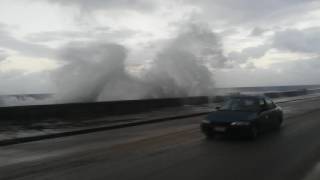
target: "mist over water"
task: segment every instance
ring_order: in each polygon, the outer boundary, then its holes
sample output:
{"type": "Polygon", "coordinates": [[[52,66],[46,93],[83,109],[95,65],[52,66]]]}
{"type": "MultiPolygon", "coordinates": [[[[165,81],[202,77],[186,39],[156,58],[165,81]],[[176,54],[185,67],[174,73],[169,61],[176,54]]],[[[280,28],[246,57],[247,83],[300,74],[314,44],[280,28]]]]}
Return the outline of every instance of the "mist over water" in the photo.
{"type": "Polygon", "coordinates": [[[126,49],[120,45],[114,44],[110,44],[94,43],[88,44],[77,42],[79,43],[69,43],[62,51],[60,58],[67,64],[62,67],[53,74],[53,78],[58,88],[57,97],[59,101],[73,102],[77,101],[82,102],[87,102],[96,101],[106,85],[115,82],[121,77],[127,76],[124,67],[124,61],[126,57],[126,49]]]}
{"type": "Polygon", "coordinates": [[[199,96],[202,95],[214,95],[214,78],[213,73],[209,69],[219,68],[225,66],[226,59],[223,55],[219,38],[208,28],[204,26],[199,26],[192,24],[183,29],[178,36],[171,41],[156,57],[154,60],[153,65],[145,75],[148,84],[152,86],[152,91],[148,93],[152,98],[171,97],[199,96]]]}
{"type": "Polygon", "coordinates": [[[123,46],[115,43],[103,43],[99,42],[85,43],[78,42],[69,44],[63,48],[60,58],[66,65],[59,69],[53,76],[59,90],[56,97],[59,102],[81,102],[104,101],[155,98],[179,97],[209,95],[214,94],[214,82],[213,75],[209,68],[215,66],[223,66],[225,59],[222,53],[220,42],[217,36],[207,28],[202,26],[190,25],[181,31],[175,38],[171,39],[163,49],[156,55],[150,68],[143,71],[139,77],[133,76],[126,70],[125,62],[127,57],[128,50],[123,46]]]}
{"type": "Polygon", "coordinates": [[[196,25],[192,24],[184,27],[175,38],[170,39],[163,48],[156,54],[150,67],[141,72],[139,77],[131,75],[127,68],[125,62],[127,58],[128,50],[122,45],[114,43],[92,42],[88,43],[82,42],[73,42],[66,45],[59,52],[58,57],[63,66],[52,73],[52,78],[56,85],[58,90],[52,100],[53,103],[84,102],[123,100],[157,98],[180,97],[207,95],[214,95],[214,77],[210,69],[218,68],[224,66],[226,59],[223,54],[219,38],[206,26],[196,25]]]}

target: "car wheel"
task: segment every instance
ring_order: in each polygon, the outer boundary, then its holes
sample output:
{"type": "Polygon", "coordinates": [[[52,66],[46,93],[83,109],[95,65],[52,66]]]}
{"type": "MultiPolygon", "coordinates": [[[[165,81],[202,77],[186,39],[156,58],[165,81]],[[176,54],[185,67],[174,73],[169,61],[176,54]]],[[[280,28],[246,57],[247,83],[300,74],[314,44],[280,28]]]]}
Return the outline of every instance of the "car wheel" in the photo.
{"type": "Polygon", "coordinates": [[[258,137],[259,133],[259,131],[257,127],[256,126],[252,126],[250,130],[250,139],[256,139],[258,137]]]}

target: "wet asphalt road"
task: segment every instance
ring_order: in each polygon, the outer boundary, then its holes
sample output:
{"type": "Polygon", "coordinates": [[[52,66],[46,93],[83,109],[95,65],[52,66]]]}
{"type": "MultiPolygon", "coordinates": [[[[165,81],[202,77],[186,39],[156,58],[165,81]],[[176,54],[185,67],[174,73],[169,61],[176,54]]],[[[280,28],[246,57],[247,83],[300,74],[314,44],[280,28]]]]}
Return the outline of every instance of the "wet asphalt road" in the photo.
{"type": "Polygon", "coordinates": [[[303,179],[320,160],[320,98],[300,101],[281,104],[286,114],[283,128],[279,131],[261,135],[257,140],[253,141],[241,139],[220,137],[214,140],[206,140],[199,130],[199,124],[203,117],[190,118],[161,123],[88,134],[62,138],[46,140],[16,145],[0,147],[0,179],[26,179],[30,180],[43,179],[106,179],[110,180],[133,179],[139,180],[144,179],[186,179],[246,180],[303,179]]]}

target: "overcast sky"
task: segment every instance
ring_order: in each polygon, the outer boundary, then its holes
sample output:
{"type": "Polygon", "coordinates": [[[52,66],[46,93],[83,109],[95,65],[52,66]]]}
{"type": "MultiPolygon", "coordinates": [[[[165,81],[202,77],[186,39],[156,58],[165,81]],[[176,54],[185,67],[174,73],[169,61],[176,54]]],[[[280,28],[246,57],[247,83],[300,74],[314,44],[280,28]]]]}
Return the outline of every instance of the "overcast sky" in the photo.
{"type": "Polygon", "coordinates": [[[204,64],[208,66],[218,87],[246,86],[290,85],[299,84],[320,84],[320,2],[316,0],[199,0],[97,0],[0,0],[0,94],[55,92],[57,86],[52,80],[51,74],[64,66],[66,62],[59,60],[59,54],[67,46],[76,42],[84,43],[89,42],[115,43],[125,47],[128,55],[125,61],[126,68],[129,72],[139,75],[140,71],[149,67],[157,52],[186,28],[193,26],[204,27],[214,34],[208,38],[214,38],[217,43],[209,44],[215,46],[217,56],[208,59],[204,64]]]}

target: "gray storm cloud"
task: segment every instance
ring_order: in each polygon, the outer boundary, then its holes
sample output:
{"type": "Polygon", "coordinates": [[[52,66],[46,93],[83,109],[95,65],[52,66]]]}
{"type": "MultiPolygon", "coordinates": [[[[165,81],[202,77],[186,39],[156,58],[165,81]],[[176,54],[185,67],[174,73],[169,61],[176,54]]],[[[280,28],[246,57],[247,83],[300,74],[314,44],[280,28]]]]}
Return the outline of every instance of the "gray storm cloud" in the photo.
{"type": "Polygon", "coordinates": [[[205,18],[212,19],[212,17],[233,23],[242,23],[246,24],[255,22],[256,23],[266,22],[268,21],[271,23],[277,20],[281,19],[290,15],[297,15],[299,12],[309,8],[313,8],[319,5],[317,0],[266,0],[262,1],[246,0],[201,0],[196,1],[190,0],[184,0],[191,4],[196,5],[202,9],[204,13],[199,17],[205,18]]]}
{"type": "Polygon", "coordinates": [[[272,47],[271,44],[266,43],[258,46],[246,48],[240,52],[232,52],[228,54],[228,58],[233,65],[237,65],[245,63],[251,58],[260,58],[264,56],[272,47]]]}
{"type": "Polygon", "coordinates": [[[8,57],[8,53],[7,55],[6,51],[0,49],[0,63],[3,59],[4,60],[8,57]]]}
{"type": "Polygon", "coordinates": [[[125,62],[127,55],[127,50],[122,46],[117,44],[97,43],[72,43],[63,48],[60,57],[66,65],[61,68],[55,73],[54,78],[59,90],[59,100],[69,102],[82,101],[80,102],[134,99],[175,97],[179,97],[205,95],[213,95],[214,81],[212,72],[208,68],[208,66],[223,66],[226,60],[223,55],[219,40],[209,29],[202,26],[191,25],[180,33],[173,39],[156,55],[150,68],[143,72],[140,78],[132,76],[126,69],[125,62]]]}
{"type": "Polygon", "coordinates": [[[0,47],[10,49],[17,51],[22,54],[29,55],[27,56],[44,57],[52,57],[54,53],[55,54],[54,50],[44,45],[40,45],[38,44],[25,41],[15,38],[10,32],[7,28],[6,26],[0,24],[0,47]]]}
{"type": "Polygon", "coordinates": [[[282,51],[286,51],[298,53],[308,53],[320,55],[320,40],[319,36],[320,32],[320,28],[316,27],[312,27],[314,28],[309,28],[301,30],[297,29],[287,29],[280,31],[275,32],[273,36],[272,36],[263,44],[257,46],[245,48],[240,52],[232,52],[228,54],[228,59],[234,64],[240,64],[245,63],[251,58],[258,59],[264,56],[268,51],[272,49],[276,49],[282,51]]]}
{"type": "Polygon", "coordinates": [[[310,28],[302,30],[294,29],[289,29],[282,31],[276,33],[274,37],[273,43],[275,47],[281,50],[286,50],[294,52],[315,53],[320,53],[320,39],[319,35],[320,33],[320,28],[316,27],[314,28],[310,28]]]}
{"type": "Polygon", "coordinates": [[[87,10],[92,11],[90,10],[109,9],[121,9],[125,8],[127,9],[144,10],[148,10],[153,9],[154,5],[155,5],[154,2],[147,0],[89,0],[91,1],[85,0],[46,0],[53,3],[58,3],[62,5],[72,5],[80,7],[83,10],[87,10]]]}

